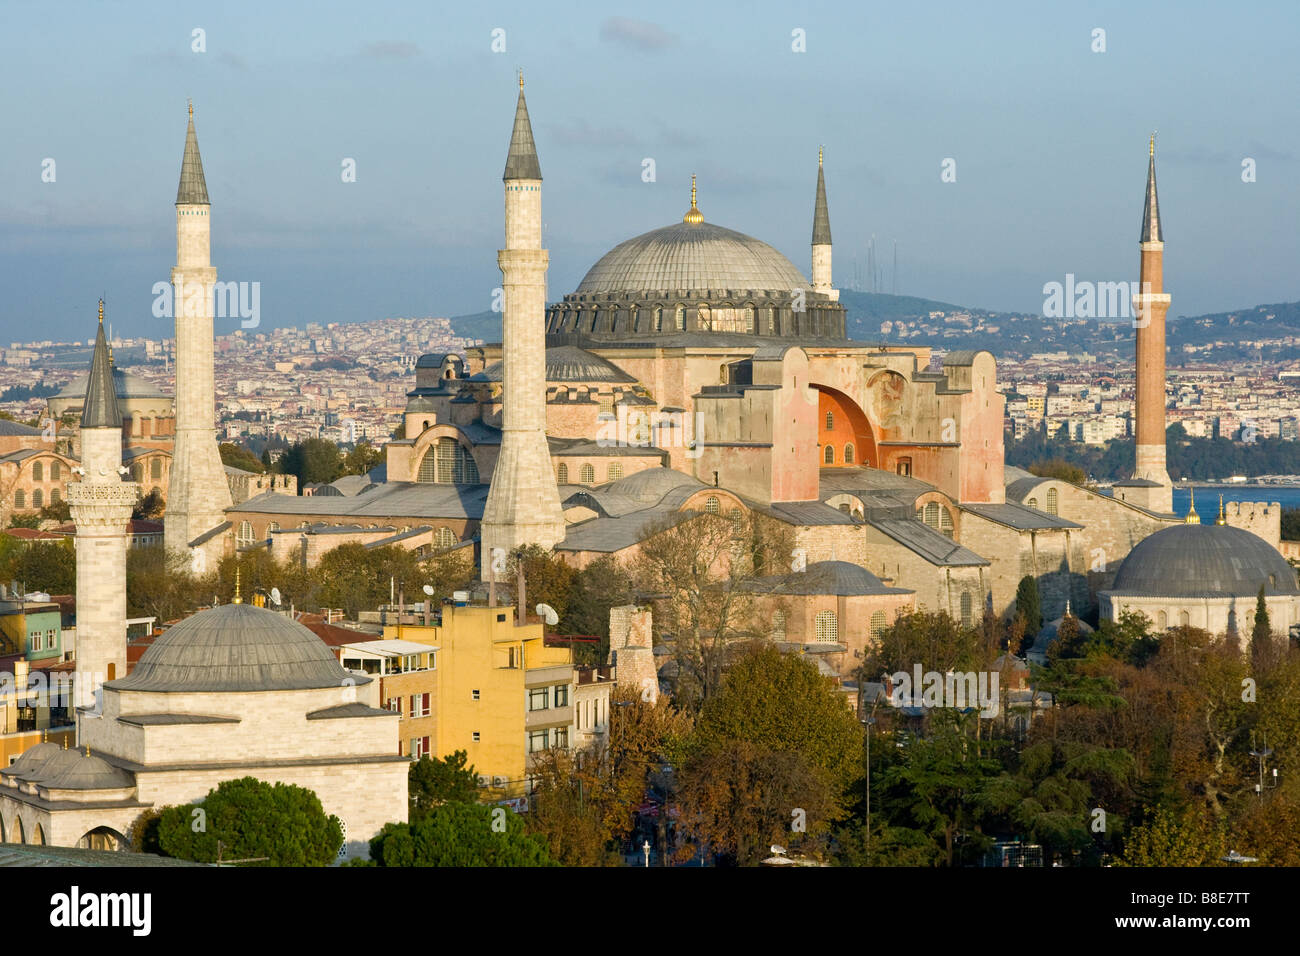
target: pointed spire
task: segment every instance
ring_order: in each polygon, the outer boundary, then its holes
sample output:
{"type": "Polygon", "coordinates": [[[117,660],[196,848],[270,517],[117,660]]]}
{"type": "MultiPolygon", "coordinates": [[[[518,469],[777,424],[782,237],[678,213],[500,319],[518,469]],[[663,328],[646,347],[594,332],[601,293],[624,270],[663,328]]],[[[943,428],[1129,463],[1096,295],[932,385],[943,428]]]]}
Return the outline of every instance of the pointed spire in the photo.
{"type": "Polygon", "coordinates": [[[121,428],[122,418],[117,402],[112,363],[103,324],[103,299],[99,304],[100,318],[84,402],[81,428],[121,428]]]}
{"type": "Polygon", "coordinates": [[[1224,504],[1224,497],[1222,493],[1219,494],[1219,514],[1216,520],[1216,525],[1227,525],[1226,514],[1224,504]]]}
{"type": "Polygon", "coordinates": [[[812,241],[812,245],[828,245],[832,243],[822,161],[822,149],[819,147],[819,159],[812,241]]]}
{"type": "Polygon", "coordinates": [[[1155,133],[1152,132],[1149,147],[1149,164],[1141,238],[1139,242],[1163,242],[1163,236],[1158,207],[1156,179],[1154,160],[1154,145],[1155,133]]]}
{"type": "Polygon", "coordinates": [[[542,177],[523,89],[523,78],[521,70],[519,76],[519,95],[507,160],[502,181],[521,180],[541,180],[542,177]]]}
{"type": "Polygon", "coordinates": [[[176,204],[210,204],[194,125],[192,102],[189,106],[189,116],[184,154],[176,204]]]}
{"type": "Polygon", "coordinates": [[[683,217],[683,222],[690,224],[697,225],[704,222],[704,218],[698,208],[697,203],[696,175],[692,173],[691,198],[690,208],[683,217]]]}
{"type": "Polygon", "coordinates": [[[241,591],[240,574],[241,570],[237,563],[236,570],[236,576],[234,594],[232,601],[233,604],[242,604],[243,600],[241,591]]]}
{"type": "Polygon", "coordinates": [[[1190,489],[1190,507],[1185,519],[1185,524],[1200,524],[1200,519],[1198,514],[1195,509],[1194,496],[1194,487],[1190,489]]]}

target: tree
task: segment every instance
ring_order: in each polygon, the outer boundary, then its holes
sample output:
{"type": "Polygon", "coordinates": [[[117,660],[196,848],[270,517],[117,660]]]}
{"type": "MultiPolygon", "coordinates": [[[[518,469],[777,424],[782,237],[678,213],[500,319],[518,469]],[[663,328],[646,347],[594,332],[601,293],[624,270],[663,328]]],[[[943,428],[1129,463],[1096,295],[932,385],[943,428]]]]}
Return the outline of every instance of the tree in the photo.
{"type": "Polygon", "coordinates": [[[412,818],[433,807],[446,802],[474,802],[477,797],[477,773],[472,765],[467,766],[468,751],[459,750],[441,759],[423,756],[411,765],[408,776],[410,811],[412,818]]]}
{"type": "Polygon", "coordinates": [[[52,521],[62,523],[71,522],[71,513],[70,506],[65,499],[48,504],[41,508],[39,514],[41,521],[52,521]]]}
{"type": "Polygon", "coordinates": [[[512,586],[517,581],[519,569],[522,565],[525,583],[525,598],[529,611],[539,603],[549,604],[561,618],[567,611],[576,571],[551,551],[536,544],[528,544],[517,549],[511,553],[504,582],[512,586]]]}
{"type": "Polygon", "coordinates": [[[578,571],[573,580],[568,608],[560,622],[559,629],[562,633],[598,637],[600,644],[574,644],[575,664],[600,664],[609,657],[609,615],[612,608],[634,602],[631,575],[611,555],[604,555],[578,571]]]}
{"type": "Polygon", "coordinates": [[[271,784],[250,776],[223,782],[196,805],[171,806],[164,810],[158,824],[159,846],[166,855],[208,864],[217,861],[219,841],[221,859],[250,859],[266,856],[267,860],[246,864],[253,866],[326,866],[336,860],[344,839],[339,818],[326,814],[315,792],[292,784],[271,784]]]}
{"type": "Polygon", "coordinates": [[[219,444],[219,452],[223,465],[230,466],[247,472],[262,473],[265,469],[262,460],[255,455],[248,449],[236,443],[224,442],[219,444]]]}
{"type": "Polygon", "coordinates": [[[161,624],[182,617],[194,611],[197,606],[211,600],[214,582],[196,577],[191,571],[191,560],[184,552],[168,551],[161,547],[128,548],[126,555],[126,581],[128,614],[139,617],[155,617],[161,624]]]}
{"type": "Polygon", "coordinates": [[[825,774],[836,796],[859,768],[862,751],[862,729],[844,699],[828,678],[823,677],[812,663],[797,656],[785,654],[768,643],[751,644],[727,672],[718,693],[705,702],[695,728],[694,744],[707,748],[725,741],[744,740],[770,751],[803,755],[809,766],[825,774]]]}
{"type": "Polygon", "coordinates": [[[280,458],[278,463],[280,472],[297,476],[299,492],[308,484],[333,482],[342,473],[342,460],[335,442],[319,438],[309,438],[289,446],[280,458]]]}
{"type": "Polygon", "coordinates": [[[606,809],[610,795],[599,767],[599,754],[586,753],[576,756],[560,749],[550,749],[537,755],[531,773],[535,782],[525,829],[546,843],[550,856],[563,866],[616,865],[620,860],[613,844],[613,834],[606,809]],[[577,761],[587,758],[582,765],[577,761]]]}
{"type": "Polygon", "coordinates": [[[1265,585],[1261,584],[1258,592],[1256,606],[1254,623],[1251,636],[1252,649],[1254,653],[1258,654],[1272,642],[1272,635],[1270,621],[1266,601],[1266,594],[1265,585]]]}
{"type": "Polygon", "coordinates": [[[702,513],[683,518],[679,515],[649,525],[638,557],[630,567],[633,582],[642,593],[660,595],[655,616],[672,635],[678,676],[674,695],[679,703],[693,708],[713,694],[720,684],[729,648],[735,642],[765,635],[770,624],[759,618],[754,582],[760,577],[788,570],[794,543],[793,528],[760,514],[739,509],[724,514],[702,513]]]}
{"type": "Polygon", "coordinates": [[[1036,579],[1031,575],[1026,575],[1019,581],[1015,601],[1016,615],[1024,621],[1024,637],[1020,651],[1022,655],[1032,646],[1042,625],[1042,617],[1040,597],[1036,579]]]}
{"type": "Polygon", "coordinates": [[[1138,867],[1198,867],[1219,865],[1225,851],[1222,827],[1203,808],[1189,807],[1179,810],[1167,807],[1158,807],[1147,822],[1135,828],[1126,841],[1123,856],[1117,861],[1119,866],[1138,867]]]}
{"type": "Polygon", "coordinates": [[[1086,484],[1087,474],[1083,469],[1060,458],[1053,458],[1036,462],[1029,467],[1027,471],[1036,476],[1063,480],[1076,485],[1082,486],[1086,484]]]}
{"type": "Polygon", "coordinates": [[[541,838],[525,832],[524,824],[518,815],[502,806],[491,807],[465,802],[448,802],[431,808],[410,823],[390,823],[370,842],[371,856],[376,865],[386,867],[555,866],[541,838]]]}
{"type": "Polygon", "coordinates": [[[17,550],[12,554],[3,581],[17,581],[28,592],[38,591],[53,594],[72,594],[76,589],[76,556],[72,541],[68,540],[59,542],[33,542],[17,550]]]}
{"type": "Polygon", "coordinates": [[[365,475],[384,461],[385,455],[383,451],[373,446],[370,442],[364,440],[355,444],[353,448],[344,455],[342,466],[342,475],[365,475]]]}
{"type": "Polygon", "coordinates": [[[156,520],[163,515],[165,508],[165,502],[160,489],[154,488],[141,497],[134,507],[132,513],[132,518],[136,520],[156,520]]]}

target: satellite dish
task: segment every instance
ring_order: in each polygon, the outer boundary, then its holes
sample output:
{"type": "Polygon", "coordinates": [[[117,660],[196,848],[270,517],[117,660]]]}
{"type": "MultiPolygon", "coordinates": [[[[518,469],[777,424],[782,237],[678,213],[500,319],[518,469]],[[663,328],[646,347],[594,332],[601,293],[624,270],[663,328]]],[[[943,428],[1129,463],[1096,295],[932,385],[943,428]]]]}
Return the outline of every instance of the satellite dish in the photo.
{"type": "Polygon", "coordinates": [[[427,596],[431,597],[435,594],[433,587],[427,584],[422,587],[423,593],[427,596]]]}
{"type": "Polygon", "coordinates": [[[542,618],[547,626],[555,626],[558,622],[559,618],[555,610],[550,606],[540,602],[535,609],[535,613],[542,618]]]}
{"type": "Polygon", "coordinates": [[[282,602],[281,593],[277,587],[272,587],[270,594],[271,599],[275,605],[279,606],[282,602]]]}

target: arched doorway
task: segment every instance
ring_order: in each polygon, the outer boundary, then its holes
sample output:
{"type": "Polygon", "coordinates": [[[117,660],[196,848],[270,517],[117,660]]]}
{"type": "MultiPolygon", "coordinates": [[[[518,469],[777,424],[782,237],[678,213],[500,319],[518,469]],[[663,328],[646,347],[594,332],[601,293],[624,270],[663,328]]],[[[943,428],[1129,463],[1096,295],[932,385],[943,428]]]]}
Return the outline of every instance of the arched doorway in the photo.
{"type": "Polygon", "coordinates": [[[101,826],[87,832],[78,840],[77,847],[83,849],[111,851],[122,851],[128,848],[129,842],[125,836],[109,827],[101,826]]]}
{"type": "Polygon", "coordinates": [[[20,816],[15,816],[14,820],[13,831],[11,835],[12,841],[17,844],[26,844],[26,838],[22,821],[20,816]]]}
{"type": "Polygon", "coordinates": [[[874,431],[869,420],[861,408],[846,394],[831,387],[813,383],[818,395],[817,442],[822,465],[880,467],[874,431]]]}

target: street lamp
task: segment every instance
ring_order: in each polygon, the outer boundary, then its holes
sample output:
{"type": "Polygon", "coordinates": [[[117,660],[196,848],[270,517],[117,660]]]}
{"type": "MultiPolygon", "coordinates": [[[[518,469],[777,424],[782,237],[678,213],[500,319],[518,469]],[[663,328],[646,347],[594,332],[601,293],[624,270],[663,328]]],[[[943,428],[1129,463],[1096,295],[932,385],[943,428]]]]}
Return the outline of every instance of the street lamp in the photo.
{"type": "Polygon", "coordinates": [[[649,859],[651,846],[646,838],[642,848],[645,859],[645,867],[649,868],[649,859]]]}
{"type": "MultiPolygon", "coordinates": [[[[879,702],[879,694],[873,702],[870,714],[861,718],[861,722],[866,726],[866,758],[865,793],[866,815],[866,845],[869,860],[871,829],[871,800],[870,783],[871,779],[870,748],[873,727],[876,721],[874,717],[875,709],[879,702]]],[[[863,713],[865,702],[862,698],[865,690],[865,681],[859,679],[859,713],[863,713]]]]}
{"type": "MultiPolygon", "coordinates": [[[[1267,747],[1267,741],[1265,736],[1264,746],[1259,749],[1255,749],[1253,745],[1254,741],[1254,735],[1252,732],[1252,749],[1249,754],[1258,759],[1259,767],[1259,782],[1256,787],[1257,795],[1262,799],[1264,787],[1263,783],[1264,777],[1264,763],[1265,759],[1273,754],[1273,751],[1267,747]]],[[[1276,769],[1274,769],[1274,776],[1276,780],[1276,769]]]]}

